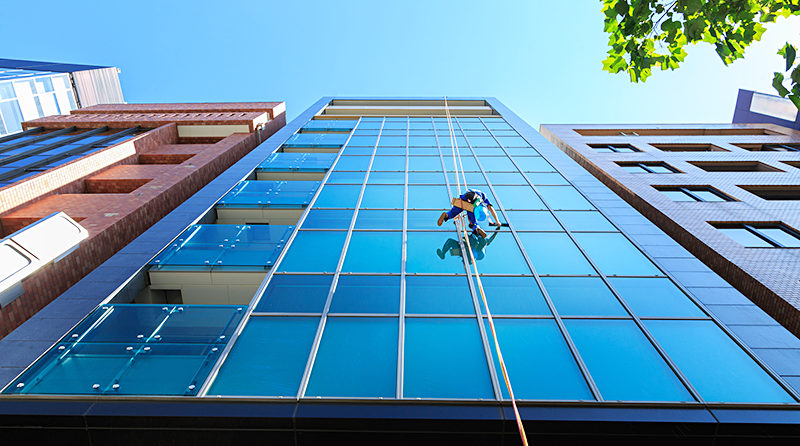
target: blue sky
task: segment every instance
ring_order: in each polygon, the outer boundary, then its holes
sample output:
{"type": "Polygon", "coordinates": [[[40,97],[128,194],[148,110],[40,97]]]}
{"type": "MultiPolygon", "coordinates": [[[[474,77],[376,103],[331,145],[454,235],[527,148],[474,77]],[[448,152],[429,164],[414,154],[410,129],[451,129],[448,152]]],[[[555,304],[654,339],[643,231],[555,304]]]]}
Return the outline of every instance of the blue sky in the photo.
{"type": "Polygon", "coordinates": [[[607,47],[600,0],[538,1],[326,1],[141,1],[134,3],[84,0],[68,6],[61,2],[42,0],[33,11],[24,1],[4,4],[4,16],[21,18],[3,21],[4,50],[0,57],[116,66],[120,68],[123,91],[127,102],[171,102],[286,101],[290,120],[322,96],[495,96],[536,128],[542,123],[702,123],[731,122],[738,87],[771,93],[772,72],[781,69],[783,62],[775,53],[787,40],[800,45],[800,16],[781,20],[747,50],[746,58],[726,68],[707,43],[689,47],[687,60],[678,71],[657,71],[645,84],[631,84],[625,74],[611,75],[601,70],[607,47]]]}

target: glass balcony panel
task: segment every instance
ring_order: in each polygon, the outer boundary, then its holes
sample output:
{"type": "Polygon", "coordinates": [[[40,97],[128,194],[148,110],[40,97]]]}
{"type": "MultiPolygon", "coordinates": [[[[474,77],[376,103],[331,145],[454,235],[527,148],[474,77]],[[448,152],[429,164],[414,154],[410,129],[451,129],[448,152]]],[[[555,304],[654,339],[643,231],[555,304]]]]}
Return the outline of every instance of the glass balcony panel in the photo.
{"type": "Polygon", "coordinates": [[[322,231],[299,231],[282,261],[279,270],[291,272],[334,272],[337,267],[346,236],[346,232],[322,231]]]}
{"type": "Polygon", "coordinates": [[[362,186],[358,185],[334,185],[326,184],[322,189],[314,204],[314,207],[325,208],[355,208],[357,204],[359,196],[361,192],[362,186]]]}
{"type": "Polygon", "coordinates": [[[358,121],[356,120],[333,120],[335,119],[327,120],[316,119],[306,123],[302,128],[307,131],[323,131],[346,132],[350,132],[356,125],[358,121]]]}
{"type": "Polygon", "coordinates": [[[597,274],[577,247],[565,233],[519,233],[518,235],[532,263],[538,274],[559,274],[578,275],[597,274]]]}
{"type": "Polygon", "coordinates": [[[344,275],[339,277],[329,312],[332,313],[379,313],[398,314],[400,299],[400,276],[362,276],[344,275]]]}
{"type": "Polygon", "coordinates": [[[118,379],[118,387],[114,389],[114,380],[102,392],[106,395],[195,395],[208,375],[216,360],[221,352],[221,346],[196,344],[192,345],[161,344],[151,345],[149,351],[143,347],[136,352],[135,359],[118,379]]]}
{"type": "Polygon", "coordinates": [[[563,229],[549,211],[506,211],[511,223],[517,231],[556,231],[563,232],[563,229]]]}
{"type": "Polygon", "coordinates": [[[695,304],[674,284],[668,278],[610,278],[611,283],[621,296],[638,316],[643,317],[706,317],[705,313],[695,304]]]}
{"type": "Polygon", "coordinates": [[[476,319],[464,319],[406,318],[404,364],[404,398],[437,398],[494,399],[491,381],[476,319]]]}
{"type": "Polygon", "coordinates": [[[342,147],[348,139],[349,134],[339,133],[298,133],[292,136],[282,145],[285,147],[342,147]]]}
{"type": "Polygon", "coordinates": [[[400,273],[402,255],[402,232],[353,232],[349,244],[341,271],[361,273],[400,273]]]}
{"type": "Polygon", "coordinates": [[[542,277],[542,281],[558,313],[563,316],[630,316],[602,280],[596,277],[542,277]]]}
{"type": "Polygon", "coordinates": [[[377,397],[392,398],[396,397],[398,332],[398,320],[394,318],[368,318],[328,317],[306,391],[306,397],[322,396],[337,397],[377,397]]]}
{"type": "Polygon", "coordinates": [[[365,210],[361,209],[356,220],[355,229],[383,229],[388,230],[392,229],[401,230],[403,226],[403,210],[365,210]]]}
{"type": "Polygon", "coordinates": [[[312,209],[306,217],[306,218],[302,225],[303,228],[326,229],[348,229],[350,225],[354,211],[350,210],[318,209],[312,209]]]}
{"type": "Polygon", "coordinates": [[[406,276],[406,314],[439,314],[476,315],[468,280],[465,276],[457,277],[440,277],[406,276]]]}
{"type": "Polygon", "coordinates": [[[564,320],[565,325],[601,394],[606,401],[695,401],[633,321],[621,320],[564,320]]]}
{"type": "MultiPolygon", "coordinates": [[[[489,307],[493,315],[541,315],[552,316],[542,293],[534,277],[502,277],[482,276],[481,280],[489,307]]],[[[487,314],[482,298],[478,295],[482,314],[487,314]]],[[[474,287],[477,291],[477,282],[474,287]]]]}
{"type": "Polygon", "coordinates": [[[305,207],[319,188],[320,182],[316,181],[250,181],[244,180],[237,185],[219,201],[219,205],[227,207],[264,207],[297,208],[305,207]]]}
{"type": "Polygon", "coordinates": [[[645,325],[699,393],[706,401],[713,402],[782,403],[792,403],[796,402],[783,389],[712,321],[685,321],[647,320],[645,325]]]}
{"type": "Polygon", "coordinates": [[[207,395],[268,396],[279,396],[296,397],[319,323],[319,317],[253,317],[248,322],[232,349],[210,389],[207,395]]]}
{"type": "Polygon", "coordinates": [[[618,230],[599,212],[595,211],[556,211],[555,213],[566,227],[571,231],[614,231],[618,230]]]}
{"type": "Polygon", "coordinates": [[[602,272],[607,275],[664,275],[661,271],[624,236],[619,233],[575,233],[574,237],[602,272]]]}
{"type": "Polygon", "coordinates": [[[271,279],[269,284],[254,310],[258,312],[303,313],[322,313],[331,287],[333,275],[289,275],[275,274],[271,279]]]}
{"type": "MultiPolygon", "coordinates": [[[[564,400],[593,400],[594,398],[554,320],[494,319],[497,335],[516,398],[521,399],[564,400]]],[[[502,373],[494,343],[490,342],[496,370],[504,398],[509,399],[509,393],[503,381],[502,373]]],[[[487,335],[492,336],[487,319],[484,323],[487,335]]]]}
{"type": "Polygon", "coordinates": [[[323,172],[328,170],[336,157],[336,154],[322,153],[317,154],[311,153],[286,153],[278,152],[271,155],[257,167],[257,171],[270,172],[283,172],[287,171],[310,172],[323,172]]]}

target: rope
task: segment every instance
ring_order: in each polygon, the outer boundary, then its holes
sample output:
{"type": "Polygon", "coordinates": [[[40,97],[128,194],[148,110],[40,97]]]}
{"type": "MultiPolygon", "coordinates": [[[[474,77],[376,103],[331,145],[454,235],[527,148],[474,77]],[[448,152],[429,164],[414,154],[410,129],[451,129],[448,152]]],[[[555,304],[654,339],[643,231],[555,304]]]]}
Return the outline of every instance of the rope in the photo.
{"type": "MultiPolygon", "coordinates": [[[[499,362],[507,389],[508,389],[518,428],[523,446],[528,446],[527,438],[521,418],[518,409],[508,373],[500,347],[494,323],[482,284],[475,259],[472,252],[469,236],[462,212],[455,220],[458,232],[463,233],[472,267],[475,272],[475,276],[483,303],[485,308],[499,362]]],[[[463,168],[456,162],[456,155],[458,151],[446,97],[444,98],[445,108],[453,151],[455,174],[459,193],[461,189],[458,178],[459,170],[464,180],[464,184],[466,189],[466,180],[463,172],[463,168]]],[[[470,280],[472,276],[472,269],[467,270],[470,280]]],[[[458,159],[460,162],[460,154],[458,154],[458,159]]],[[[499,221],[495,223],[500,225],[499,221]]]]}

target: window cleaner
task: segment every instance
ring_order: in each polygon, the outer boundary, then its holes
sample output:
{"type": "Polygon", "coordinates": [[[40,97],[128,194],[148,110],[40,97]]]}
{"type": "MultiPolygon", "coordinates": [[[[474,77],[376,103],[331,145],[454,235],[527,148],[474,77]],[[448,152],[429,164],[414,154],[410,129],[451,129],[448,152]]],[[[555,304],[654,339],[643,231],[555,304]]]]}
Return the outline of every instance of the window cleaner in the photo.
{"type": "Polygon", "coordinates": [[[454,198],[452,202],[453,206],[450,211],[442,213],[438,220],[438,226],[460,214],[462,211],[466,211],[470,223],[469,227],[473,230],[473,234],[485,239],[487,236],[486,232],[479,226],[478,221],[483,221],[487,219],[486,209],[491,213],[493,220],[490,219],[489,226],[495,226],[496,230],[500,228],[499,219],[491,203],[483,192],[477,189],[469,189],[458,198],[454,198]]]}

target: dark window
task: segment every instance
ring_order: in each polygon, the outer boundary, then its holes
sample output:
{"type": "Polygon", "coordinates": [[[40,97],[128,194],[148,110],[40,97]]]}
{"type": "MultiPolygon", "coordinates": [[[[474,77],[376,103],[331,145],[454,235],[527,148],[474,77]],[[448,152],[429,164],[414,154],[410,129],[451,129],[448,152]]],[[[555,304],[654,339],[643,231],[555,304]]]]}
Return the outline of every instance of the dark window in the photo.
{"type": "Polygon", "coordinates": [[[756,161],[741,161],[719,162],[692,162],[689,162],[699,168],[708,172],[783,172],[783,171],[763,163],[756,161]]]}
{"type": "Polygon", "coordinates": [[[741,188],[765,200],[800,200],[800,185],[770,186],[757,186],[737,185],[741,188]]]}
{"type": "Polygon", "coordinates": [[[627,153],[640,152],[642,151],[628,144],[590,144],[589,146],[598,152],[605,153],[627,153]]]}
{"type": "Polygon", "coordinates": [[[745,247],[765,247],[796,248],[800,247],[800,235],[796,231],[781,224],[763,225],[765,224],[719,224],[715,226],[718,230],[745,247]]]}
{"type": "Polygon", "coordinates": [[[784,152],[800,152],[800,144],[737,144],[737,146],[743,149],[751,151],[761,151],[784,152]]]}
{"type": "Polygon", "coordinates": [[[650,144],[654,147],[658,148],[659,150],[671,152],[710,152],[714,151],[727,152],[729,151],[711,144],[650,144]]]}
{"type": "Polygon", "coordinates": [[[667,187],[656,187],[660,192],[675,201],[717,202],[726,201],[735,201],[734,199],[711,187],[707,186],[694,186],[690,187],[672,186],[667,187]]]}

